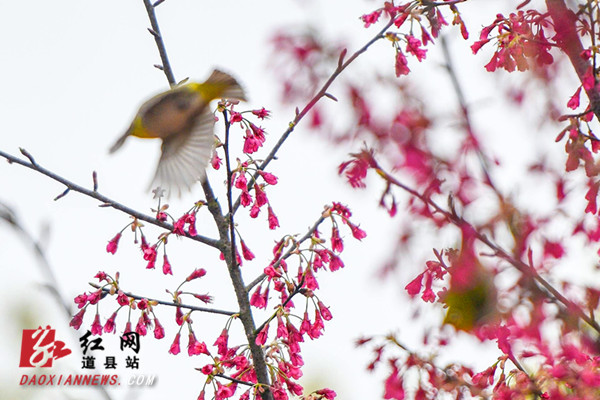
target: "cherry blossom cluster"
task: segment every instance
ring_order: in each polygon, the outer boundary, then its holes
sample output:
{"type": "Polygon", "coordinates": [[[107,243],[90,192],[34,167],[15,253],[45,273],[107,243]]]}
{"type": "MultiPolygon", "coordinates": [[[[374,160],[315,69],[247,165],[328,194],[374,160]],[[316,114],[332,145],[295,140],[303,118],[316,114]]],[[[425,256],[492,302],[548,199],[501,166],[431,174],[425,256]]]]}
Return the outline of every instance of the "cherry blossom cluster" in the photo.
{"type": "MultiPolygon", "coordinates": [[[[347,207],[339,203],[333,203],[333,205],[326,208],[323,214],[323,218],[329,218],[332,222],[332,228],[329,247],[317,229],[311,232],[310,242],[307,248],[300,249],[300,244],[294,236],[286,236],[276,243],[273,249],[273,258],[264,271],[265,275],[266,287],[263,288],[264,282],[258,285],[251,297],[251,304],[258,308],[266,308],[269,290],[272,284],[274,290],[279,292],[281,306],[290,302],[291,298],[299,292],[308,298],[314,297],[314,293],[319,287],[317,279],[315,274],[321,269],[328,269],[333,272],[343,268],[344,264],[339,255],[344,249],[343,240],[340,234],[338,220],[349,227],[353,237],[361,241],[367,234],[359,227],[350,221],[351,213],[347,207]],[[294,275],[289,270],[286,258],[291,255],[297,255],[299,263],[294,275]]],[[[317,327],[321,326],[319,314],[325,318],[322,314],[326,309],[319,300],[315,309],[315,321],[317,321],[317,327]]],[[[302,324],[306,326],[311,326],[306,313],[302,324]]],[[[314,331],[316,337],[320,336],[318,328],[314,331]]]]}
{"type": "MultiPolygon", "coordinates": [[[[274,57],[274,62],[283,61],[274,70],[280,74],[283,81],[281,97],[287,101],[292,102],[312,95],[322,79],[322,71],[327,60],[335,59],[341,50],[341,45],[331,45],[307,32],[300,34],[293,34],[286,31],[277,33],[273,39],[274,57]],[[287,62],[290,58],[294,62],[287,62]]],[[[314,111],[311,125],[319,125],[319,113],[314,111]]]]}
{"type": "MultiPolygon", "coordinates": [[[[264,129],[256,125],[243,116],[243,113],[232,111],[230,117],[230,123],[233,124],[239,123],[241,128],[245,131],[243,151],[246,155],[254,154],[264,143],[266,139],[264,129]]],[[[258,110],[254,110],[244,113],[250,113],[262,120],[269,116],[270,112],[264,108],[258,110]]]]}
{"type": "Polygon", "coordinates": [[[462,365],[453,363],[442,366],[437,365],[434,357],[424,357],[412,351],[400,342],[396,335],[389,335],[385,337],[366,337],[358,339],[356,343],[358,347],[371,346],[373,353],[373,358],[366,368],[371,371],[381,368],[387,368],[391,371],[384,383],[383,392],[383,399],[403,399],[407,398],[425,400],[447,396],[451,398],[467,398],[471,396],[477,396],[485,394],[477,385],[471,382],[474,372],[470,369],[462,365]]]}
{"type": "Polygon", "coordinates": [[[241,191],[240,198],[240,204],[244,207],[250,206],[249,215],[253,218],[257,218],[263,206],[267,205],[268,220],[269,228],[273,230],[279,227],[278,217],[274,214],[271,204],[270,204],[265,190],[268,186],[277,184],[278,180],[276,176],[268,172],[262,171],[256,167],[256,162],[252,161],[239,162],[239,164],[233,171],[232,179],[234,183],[233,186],[241,191]],[[261,178],[260,181],[256,180],[251,176],[255,173],[261,178]],[[248,179],[255,183],[249,184],[248,179]]]}
{"type": "MultiPolygon", "coordinates": [[[[271,173],[264,171],[259,168],[259,162],[253,159],[253,154],[256,153],[266,140],[264,129],[256,125],[243,115],[248,113],[262,120],[266,118],[270,115],[270,111],[263,108],[241,113],[233,111],[230,116],[230,122],[232,126],[239,125],[245,132],[243,148],[243,153],[249,158],[245,161],[237,160],[237,166],[232,167],[231,186],[241,191],[240,198],[240,204],[244,207],[250,206],[249,215],[253,218],[257,218],[263,206],[267,205],[267,217],[269,228],[273,230],[279,227],[279,222],[269,201],[265,190],[269,186],[276,185],[278,181],[277,177],[271,173]]],[[[243,242],[242,247],[245,259],[247,254],[252,260],[253,256],[243,242]]]]}
{"type": "MultiPolygon", "coordinates": [[[[433,356],[425,357],[403,345],[394,334],[383,338],[367,337],[357,341],[358,346],[371,346],[374,356],[367,369],[387,368],[390,372],[384,383],[384,399],[403,399],[407,398],[428,399],[450,394],[456,397],[465,396],[488,396],[491,392],[494,399],[526,398],[534,393],[541,399],[558,399],[593,398],[597,396],[600,379],[599,357],[590,355],[595,353],[593,340],[588,339],[583,343],[579,342],[576,327],[562,327],[557,345],[546,341],[538,323],[548,315],[540,301],[535,310],[540,313],[530,324],[522,324],[511,318],[504,326],[489,326],[478,333],[495,341],[503,354],[490,366],[480,371],[458,364],[439,365],[433,356]],[[528,371],[522,365],[537,365],[536,370],[528,371]],[[516,357],[518,351],[519,358],[528,364],[519,363],[516,357]],[[410,370],[419,372],[410,374],[410,370]]],[[[423,343],[424,348],[430,344],[427,339],[423,343]]],[[[448,345],[444,338],[441,344],[448,345]]]]}
{"type": "MultiPolygon", "coordinates": [[[[91,328],[94,335],[117,332],[116,318],[120,310],[126,309],[127,319],[124,323],[124,332],[135,331],[144,336],[152,329],[156,339],[162,339],[167,334],[173,338],[168,353],[178,355],[186,345],[188,356],[203,356],[207,362],[199,370],[206,378],[198,398],[203,399],[210,388],[215,399],[228,399],[236,394],[242,398],[258,398],[268,390],[275,400],[287,400],[292,395],[312,400],[333,399],[336,395],[333,390],[323,389],[307,394],[297,381],[302,375],[303,362],[300,345],[306,338],[315,339],[322,336],[326,321],[333,319],[331,311],[316,294],[319,286],[317,276],[319,270],[335,271],[345,267],[340,255],[344,249],[345,231],[360,241],[367,234],[352,220],[350,210],[339,202],[326,207],[318,221],[302,239],[288,234],[277,242],[273,251],[273,258],[253,285],[246,289],[249,303],[253,308],[249,312],[272,309],[267,318],[256,330],[252,343],[231,344],[229,340],[230,330],[239,327],[236,323],[241,317],[238,313],[205,309],[197,303],[212,303],[212,296],[190,290],[187,284],[203,277],[208,272],[203,268],[197,268],[183,280],[175,290],[166,290],[171,296],[170,301],[159,301],[123,291],[119,284],[119,272],[113,277],[101,271],[95,276],[100,282],[91,293],[84,293],[74,299],[81,311],[71,320],[71,326],[80,329],[87,307],[95,307],[96,312],[91,328]],[[192,314],[207,311],[229,316],[224,328],[214,343],[195,334],[192,314]],[[252,346],[258,346],[263,352],[271,383],[268,388],[258,381],[252,346]],[[176,331],[169,333],[157,319],[153,309],[159,305],[173,307],[176,331]],[[116,298],[117,308],[105,322],[100,322],[100,300],[116,298]],[[331,235],[328,240],[322,238],[319,230],[325,220],[331,221],[331,235]],[[289,257],[298,257],[298,268],[292,273],[289,257]],[[302,296],[305,305],[297,312],[295,303],[302,296]],[[273,293],[279,293],[279,302],[274,302],[272,298],[273,293]],[[139,311],[137,322],[133,321],[134,311],[139,311]]],[[[241,112],[225,109],[231,104],[220,104],[228,128],[241,127],[245,133],[241,152],[247,158],[230,165],[227,181],[231,189],[228,195],[239,195],[239,205],[250,208],[250,216],[256,219],[261,209],[267,208],[269,230],[275,230],[280,225],[267,196],[267,188],[278,184],[278,177],[262,169],[261,163],[252,156],[266,141],[265,131],[248,119],[246,114],[262,120],[271,114],[265,109],[241,112]]],[[[162,269],[164,274],[174,274],[166,249],[171,235],[213,243],[199,234],[196,225],[197,213],[208,208],[206,201],[200,200],[180,216],[173,216],[168,204],[163,204],[163,191],[158,187],[154,192],[158,204],[152,211],[155,219],[165,230],[158,235],[156,242],[149,241],[144,233],[144,224],[135,217],[107,243],[106,252],[116,254],[125,231],[132,231],[134,245],[138,246],[146,269],[154,269],[160,252],[163,257],[162,269]]],[[[233,268],[240,268],[244,261],[251,261],[256,257],[234,224],[233,230],[236,234],[236,261],[233,268]]],[[[226,261],[226,251],[230,251],[220,240],[212,245],[221,251],[221,260],[226,261]]],[[[220,169],[222,162],[216,150],[213,159],[213,168],[220,169]]],[[[225,144],[219,141],[217,147],[228,151],[225,144]]]]}
{"type": "MultiPolygon", "coordinates": [[[[84,315],[88,306],[96,305],[96,314],[91,329],[93,335],[102,335],[102,333],[115,333],[115,320],[119,311],[124,307],[128,308],[128,319],[125,325],[124,333],[132,331],[131,311],[139,309],[141,313],[134,330],[142,336],[147,335],[147,329],[153,326],[154,335],[155,339],[162,339],[165,335],[165,331],[153,311],[153,307],[158,305],[157,301],[144,298],[138,300],[122,291],[119,285],[119,273],[113,278],[104,272],[98,272],[95,277],[102,283],[94,292],[78,295],[74,300],[80,310],[71,321],[70,325],[76,329],[81,327],[84,315]],[[111,315],[102,326],[98,309],[99,302],[107,297],[107,295],[114,296],[119,307],[111,315]]],[[[204,303],[212,303],[212,297],[207,294],[199,294],[181,290],[184,284],[196,279],[200,278],[207,273],[204,269],[200,268],[193,271],[179,286],[172,294],[174,305],[182,304],[181,295],[191,296],[204,303]]],[[[191,311],[184,315],[180,306],[176,307],[175,322],[181,327],[184,321],[188,322],[191,333],[191,311]]],[[[179,332],[170,352],[174,354],[179,353],[175,349],[175,343],[179,343],[179,332]]]]}
{"type": "Polygon", "coordinates": [[[158,251],[162,248],[162,270],[164,275],[173,274],[171,264],[168,258],[166,249],[169,237],[172,233],[178,236],[186,235],[193,236],[197,235],[195,224],[197,211],[206,203],[199,201],[187,212],[182,216],[175,220],[171,215],[166,212],[168,205],[159,206],[159,211],[154,210],[158,221],[167,221],[169,218],[173,223],[173,228],[172,232],[165,232],[160,235],[155,243],[149,244],[142,230],[144,225],[137,219],[135,218],[109,241],[106,247],[108,253],[115,254],[124,231],[129,227],[134,234],[134,244],[140,243],[140,248],[143,260],[146,262],[146,269],[154,269],[156,265],[158,255],[158,251]],[[138,234],[141,239],[138,242],[138,234]]]}
{"type": "MultiPolygon", "coordinates": [[[[473,396],[488,388],[496,398],[508,398],[534,392],[544,396],[555,396],[571,384],[572,375],[565,375],[565,382],[553,386],[547,383],[549,365],[553,365],[558,358],[565,366],[575,360],[562,357],[562,346],[566,343],[571,348],[587,354],[595,354],[596,350],[587,346],[592,340],[577,324],[557,332],[551,328],[569,312],[582,312],[572,310],[597,309],[596,291],[591,287],[584,288],[587,294],[581,301],[565,300],[560,306],[548,306],[548,293],[539,286],[537,271],[549,268],[542,266],[565,256],[566,250],[560,242],[539,235],[547,221],[530,219],[526,214],[518,220],[510,213],[514,240],[513,254],[528,258],[527,264],[508,259],[515,264],[521,275],[513,285],[499,290],[493,282],[493,276],[500,276],[503,269],[491,268],[488,260],[484,260],[475,246],[476,241],[486,242],[486,238],[459,216],[451,203],[449,212],[435,204],[430,194],[422,194],[400,183],[381,169],[372,151],[363,151],[341,165],[340,170],[354,187],[364,186],[368,170],[372,169],[389,183],[386,192],[393,186],[399,186],[413,195],[423,206],[420,212],[411,211],[412,215],[431,220],[438,226],[454,225],[461,230],[463,242],[461,248],[436,252],[437,260],[427,261],[425,269],[406,285],[406,291],[413,298],[419,295],[424,302],[441,304],[446,310],[444,323],[472,335],[482,341],[496,341],[502,354],[498,362],[488,369],[484,380],[477,374],[469,374],[463,383],[473,396]],[[541,254],[540,261],[533,260],[534,233],[542,243],[539,250],[541,254]],[[519,360],[532,360],[536,366],[533,371],[526,372],[519,360]],[[507,362],[518,367],[508,371],[507,362]],[[528,306],[533,300],[534,308],[528,306]],[[541,351],[530,352],[535,348],[541,351]]],[[[390,374],[386,384],[386,398],[403,399],[405,391],[403,375],[414,366],[406,359],[407,366],[398,362],[397,355],[391,355],[389,361],[390,374]]],[[[590,241],[597,237],[598,227],[579,223],[573,233],[582,232],[590,241]]],[[[577,290],[570,294],[564,286],[562,294],[554,294],[555,299],[577,299],[577,290]]],[[[429,396],[446,386],[434,386],[421,388],[416,392],[429,396]]],[[[440,339],[438,345],[447,347],[454,337],[446,335],[446,339],[440,339]]],[[[578,393],[589,393],[589,383],[578,386],[578,393]]],[[[569,371],[580,370],[574,366],[569,371]]],[[[383,351],[384,346],[375,348],[383,351]]],[[[588,355],[590,362],[595,358],[588,355]]],[[[407,386],[414,387],[414,381],[407,386]]]]}
{"type": "MultiPolygon", "coordinates": [[[[577,65],[577,71],[581,82],[573,94],[566,102],[566,107],[572,110],[580,109],[582,89],[585,93],[597,92],[597,85],[593,67],[598,50],[593,44],[598,34],[592,29],[596,22],[594,16],[598,6],[589,4],[587,12],[574,13],[560,9],[555,12],[558,16],[534,10],[521,10],[506,17],[499,13],[493,23],[484,27],[481,32],[479,41],[475,42],[471,47],[474,54],[490,42],[496,41],[496,50],[486,68],[489,72],[502,68],[510,72],[515,70],[524,71],[534,67],[537,73],[543,75],[547,80],[551,73],[550,68],[556,61],[549,51],[553,48],[559,48],[573,57],[572,62],[577,65]]],[[[585,196],[587,203],[586,211],[595,214],[597,210],[596,203],[598,180],[594,179],[600,171],[594,158],[600,148],[600,141],[591,129],[590,124],[594,116],[594,104],[588,103],[580,113],[562,115],[558,120],[568,122],[555,139],[559,142],[566,138],[565,150],[568,155],[565,166],[568,173],[582,166],[588,178],[588,190],[585,196]]],[[[597,103],[597,99],[591,98],[597,103]]]]}
{"type": "MultiPolygon", "coordinates": [[[[259,119],[263,120],[269,117],[271,112],[263,108],[254,110],[239,112],[233,110],[234,104],[227,102],[219,102],[218,111],[223,112],[228,109],[229,115],[229,119],[228,124],[238,124],[245,131],[243,151],[247,155],[255,153],[264,143],[266,139],[264,129],[256,125],[248,119],[244,117],[244,114],[250,114],[259,119]]],[[[211,162],[211,166],[216,170],[219,170],[222,164],[222,160],[217,150],[223,146],[223,142],[218,138],[211,162]]]]}
{"type": "MultiPolygon", "coordinates": [[[[301,368],[304,364],[300,345],[306,338],[315,339],[321,336],[325,327],[323,323],[332,319],[332,314],[329,309],[318,297],[315,292],[319,287],[315,273],[321,269],[328,269],[333,272],[345,266],[339,256],[344,247],[339,224],[346,225],[354,238],[360,240],[366,237],[366,233],[350,220],[352,214],[348,208],[339,203],[334,203],[325,209],[322,218],[331,220],[332,226],[329,244],[322,237],[317,229],[321,222],[311,231],[307,246],[302,246],[302,241],[292,236],[286,236],[275,244],[270,265],[264,269],[264,277],[250,297],[250,304],[257,309],[268,309],[271,286],[275,292],[279,292],[279,304],[274,305],[274,311],[257,330],[255,343],[264,349],[266,361],[270,367],[272,384],[270,389],[275,399],[280,400],[288,399],[288,393],[298,396],[303,395],[303,388],[296,382],[302,375],[301,368]],[[293,298],[299,295],[303,296],[305,300],[304,312],[301,316],[293,312],[296,307],[293,298]],[[291,274],[288,258],[293,255],[298,256],[298,265],[295,274],[291,274]]],[[[216,354],[211,355],[212,361],[199,369],[207,377],[204,385],[212,385],[216,398],[221,399],[232,397],[238,390],[242,390],[241,399],[257,395],[261,389],[252,385],[257,383],[255,372],[252,368],[251,354],[246,346],[229,346],[229,335],[232,319],[230,319],[213,345],[217,348],[216,354]],[[233,379],[233,383],[225,385],[215,379],[223,374],[233,379]],[[240,389],[240,385],[252,386],[245,390],[240,389]]],[[[336,393],[328,388],[303,396],[307,399],[333,399],[336,393]]],[[[179,348],[179,335],[171,346],[176,352],[179,348]]],[[[198,398],[204,398],[204,388],[198,398]]]]}
{"type": "Polygon", "coordinates": [[[116,321],[117,315],[122,309],[126,309],[127,320],[124,326],[123,333],[134,331],[143,336],[147,335],[148,329],[152,328],[155,339],[161,339],[165,337],[165,330],[154,313],[153,307],[159,304],[155,301],[149,300],[144,298],[137,300],[129,296],[119,288],[119,273],[117,272],[114,278],[104,272],[98,272],[95,277],[100,283],[95,291],[91,293],[84,293],[75,297],[74,301],[80,310],[71,320],[70,324],[74,329],[79,329],[83,322],[83,318],[88,307],[95,306],[95,316],[92,324],[90,328],[92,335],[101,335],[104,333],[116,333],[116,321]],[[100,319],[99,302],[108,296],[114,296],[118,306],[116,309],[103,324],[100,319]],[[136,323],[132,318],[132,312],[139,309],[140,315],[136,323]],[[136,328],[132,328],[134,321],[136,328]]]}
{"type": "MultiPolygon", "coordinates": [[[[449,25],[439,7],[432,7],[424,2],[416,1],[411,1],[396,5],[392,2],[385,2],[384,6],[368,14],[364,14],[361,18],[366,28],[376,23],[382,15],[386,15],[397,29],[405,25],[410,27],[409,33],[386,32],[386,38],[391,41],[396,53],[395,60],[395,73],[397,77],[408,75],[410,71],[406,54],[410,54],[420,62],[426,58],[426,51],[425,46],[437,39],[442,27],[449,25]],[[420,39],[414,34],[415,29],[419,31],[420,39]],[[427,19],[428,27],[423,23],[427,19]]],[[[459,26],[464,40],[468,39],[468,32],[461,16],[454,2],[448,2],[448,6],[453,14],[452,24],[459,26]]]]}
{"type": "MultiPolygon", "coordinates": [[[[343,239],[340,233],[339,224],[347,225],[354,239],[362,240],[367,234],[350,220],[351,214],[350,209],[339,203],[334,203],[325,209],[321,219],[329,219],[332,225],[329,243],[322,238],[317,227],[311,231],[307,246],[302,246],[302,241],[292,236],[286,236],[276,243],[273,249],[273,258],[270,263],[264,270],[264,277],[251,295],[250,304],[258,309],[268,309],[271,289],[279,294],[279,304],[274,305],[274,311],[258,330],[255,343],[266,349],[267,360],[277,372],[272,375],[275,399],[287,399],[283,388],[298,396],[302,395],[302,387],[295,381],[302,376],[301,369],[304,363],[301,354],[300,343],[304,342],[305,338],[316,339],[322,335],[326,321],[332,320],[332,314],[329,309],[319,298],[316,293],[319,287],[317,276],[318,271],[327,269],[334,272],[345,266],[339,255],[344,249],[343,239]],[[298,264],[294,272],[291,271],[289,256],[297,256],[298,264]],[[297,307],[293,298],[299,295],[305,298],[304,307],[297,307]],[[304,308],[304,312],[297,316],[294,308],[304,308]]],[[[315,393],[312,398],[331,398],[332,392],[315,393]]]]}
{"type": "Polygon", "coordinates": [[[499,13],[493,23],[484,27],[481,31],[479,39],[470,47],[475,55],[482,47],[490,42],[495,41],[497,48],[489,62],[485,67],[487,71],[492,72],[498,68],[502,68],[509,72],[517,71],[525,71],[531,68],[532,62],[540,68],[551,64],[555,61],[549,50],[555,45],[548,38],[546,29],[551,26],[548,15],[535,10],[519,11],[511,14],[507,17],[499,13]]]}

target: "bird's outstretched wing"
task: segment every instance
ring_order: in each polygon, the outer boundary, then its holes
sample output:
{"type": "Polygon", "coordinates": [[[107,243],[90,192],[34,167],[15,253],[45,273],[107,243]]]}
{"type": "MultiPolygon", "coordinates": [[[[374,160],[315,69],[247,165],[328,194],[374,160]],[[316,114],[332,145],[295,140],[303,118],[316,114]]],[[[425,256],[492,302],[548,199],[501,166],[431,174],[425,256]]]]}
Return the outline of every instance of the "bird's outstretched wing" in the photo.
{"type": "Polygon", "coordinates": [[[206,81],[202,84],[204,88],[208,87],[212,88],[211,96],[214,99],[222,98],[232,100],[236,100],[247,101],[246,95],[244,90],[234,77],[220,70],[215,69],[206,81]]]}
{"type": "Polygon", "coordinates": [[[214,141],[214,136],[213,132],[215,120],[210,108],[207,104],[195,119],[189,128],[164,138],[161,150],[161,154],[152,186],[157,184],[171,192],[175,190],[179,196],[183,189],[190,189],[195,182],[204,180],[206,175],[206,168],[212,156],[214,141]]]}

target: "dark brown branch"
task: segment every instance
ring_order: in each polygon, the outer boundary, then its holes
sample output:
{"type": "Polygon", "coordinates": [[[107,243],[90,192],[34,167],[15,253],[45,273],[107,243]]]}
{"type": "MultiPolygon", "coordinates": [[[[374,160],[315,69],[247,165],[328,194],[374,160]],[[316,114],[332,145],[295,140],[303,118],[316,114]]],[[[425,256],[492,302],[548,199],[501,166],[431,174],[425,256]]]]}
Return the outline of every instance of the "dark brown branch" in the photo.
{"type": "MultiPolygon", "coordinates": [[[[139,212],[105,196],[96,191],[87,189],[64,178],[42,167],[37,163],[28,162],[0,150],[0,156],[6,159],[11,163],[15,163],[23,166],[45,175],[54,180],[61,183],[66,186],[68,190],[74,191],[95,199],[103,203],[102,206],[111,207],[136,218],[172,232],[174,228],[172,224],[166,222],[160,221],[153,217],[139,212]]],[[[188,238],[205,244],[215,248],[220,248],[221,244],[217,240],[199,235],[193,236],[186,233],[184,236],[188,238]]]]}
{"type": "Polygon", "coordinates": [[[167,56],[166,49],[158,23],[155,13],[154,8],[159,5],[163,1],[158,1],[153,5],[150,0],[143,0],[146,10],[152,26],[151,32],[155,40],[160,56],[162,63],[161,67],[171,87],[176,85],[176,81],[167,56]]]}
{"type": "MultiPolygon", "coordinates": [[[[208,207],[218,228],[220,240],[215,243],[224,256],[240,310],[239,315],[246,334],[248,345],[251,352],[258,383],[264,385],[265,389],[261,396],[265,400],[273,400],[273,395],[269,389],[270,381],[264,354],[261,347],[256,345],[254,332],[255,328],[247,291],[245,291],[242,276],[236,261],[235,249],[230,241],[234,238],[229,236],[229,222],[223,215],[221,207],[213,193],[212,188],[207,179],[202,182],[202,187],[206,197],[208,207]]],[[[171,87],[175,85],[176,81],[169,62],[153,8],[149,0],[143,0],[152,25],[152,29],[158,34],[154,36],[161,57],[163,69],[171,87]]]]}
{"type": "Polygon", "coordinates": [[[245,381],[235,378],[222,374],[219,374],[221,373],[213,375],[215,376],[229,380],[236,383],[248,386],[254,386],[254,384],[249,382],[245,381]]]}
{"type": "Polygon", "coordinates": [[[442,6],[446,6],[455,5],[466,1],[468,0],[455,0],[442,2],[438,2],[427,0],[422,0],[422,4],[425,6],[430,8],[442,6]]]}
{"type": "Polygon", "coordinates": [[[208,207],[218,228],[220,239],[220,243],[224,243],[220,249],[224,257],[235,293],[239,308],[239,318],[242,323],[246,335],[246,339],[251,352],[253,362],[258,382],[265,387],[265,391],[261,394],[262,400],[273,400],[272,392],[268,389],[270,382],[267,365],[265,359],[265,355],[261,347],[256,342],[255,325],[248,295],[244,285],[242,274],[234,256],[229,239],[229,227],[228,220],[223,214],[220,206],[207,179],[201,184],[206,197],[208,207]]]}
{"type": "Polygon", "coordinates": [[[230,124],[228,118],[227,112],[223,110],[223,119],[225,127],[225,140],[223,144],[227,179],[227,198],[228,214],[227,216],[229,228],[229,237],[231,257],[237,268],[238,266],[236,254],[237,254],[234,219],[234,215],[232,211],[233,206],[232,203],[233,199],[232,186],[233,186],[230,156],[230,150],[229,146],[230,142],[230,124]]]}

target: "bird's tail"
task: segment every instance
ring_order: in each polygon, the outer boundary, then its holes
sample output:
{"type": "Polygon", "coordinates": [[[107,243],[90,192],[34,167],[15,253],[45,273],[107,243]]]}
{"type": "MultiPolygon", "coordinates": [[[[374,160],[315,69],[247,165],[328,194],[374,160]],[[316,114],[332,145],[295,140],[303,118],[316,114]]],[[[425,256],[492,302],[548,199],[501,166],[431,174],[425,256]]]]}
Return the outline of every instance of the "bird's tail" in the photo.
{"type": "Polygon", "coordinates": [[[120,149],[131,132],[131,128],[130,128],[113,144],[109,150],[109,154],[111,154],[115,152],[119,149],[120,149]]]}
{"type": "Polygon", "coordinates": [[[194,89],[200,92],[207,101],[218,99],[223,99],[247,101],[245,92],[237,80],[230,75],[222,71],[215,69],[209,77],[204,83],[194,85],[194,89]]]}

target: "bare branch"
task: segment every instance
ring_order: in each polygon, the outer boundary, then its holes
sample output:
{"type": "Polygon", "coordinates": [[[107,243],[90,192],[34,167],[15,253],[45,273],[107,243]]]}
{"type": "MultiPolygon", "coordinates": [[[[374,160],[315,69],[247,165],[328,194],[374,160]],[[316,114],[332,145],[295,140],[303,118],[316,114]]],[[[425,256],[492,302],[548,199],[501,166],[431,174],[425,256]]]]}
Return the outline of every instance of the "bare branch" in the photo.
{"type": "MultiPolygon", "coordinates": [[[[286,253],[280,257],[278,261],[274,263],[273,268],[277,268],[281,264],[282,260],[287,259],[296,249],[300,245],[305,241],[312,237],[314,233],[325,219],[324,215],[319,217],[319,218],[307,232],[304,236],[295,242],[295,245],[288,249],[286,253]]],[[[266,274],[263,273],[246,286],[245,290],[248,292],[255,286],[259,283],[266,278],[266,274]]]]}
{"type": "MultiPolygon", "coordinates": [[[[8,160],[9,162],[18,164],[33,170],[47,176],[52,179],[63,184],[68,188],[66,192],[71,190],[85,195],[100,201],[103,207],[111,207],[139,219],[172,232],[174,228],[172,224],[158,220],[151,216],[139,212],[105,196],[96,191],[87,189],[64,178],[51,171],[44,168],[37,164],[25,161],[0,150],[0,156],[8,160]]],[[[221,249],[221,243],[217,240],[200,235],[192,236],[186,233],[184,236],[188,238],[205,244],[215,248],[221,249]]]]}
{"type": "MultiPolygon", "coordinates": [[[[46,283],[42,286],[49,291],[51,296],[56,302],[62,310],[67,320],[72,319],[72,309],[70,305],[61,295],[58,290],[59,285],[54,270],[50,264],[42,247],[29,231],[26,230],[15,213],[10,207],[0,202],[0,218],[8,223],[21,237],[26,244],[32,247],[38,260],[38,264],[43,273],[46,277],[46,283]]],[[[103,385],[99,385],[94,388],[99,391],[104,399],[111,400],[112,398],[103,385]]],[[[72,330],[73,336],[77,338],[76,331],[72,330]]],[[[81,348],[77,349],[81,352],[81,348]]]]}
{"type": "MultiPolygon", "coordinates": [[[[224,256],[240,310],[239,315],[246,334],[247,341],[251,352],[258,383],[264,385],[265,389],[261,394],[262,400],[273,400],[272,392],[268,389],[270,381],[264,352],[260,346],[256,344],[254,331],[255,327],[249,301],[248,295],[245,289],[241,272],[236,261],[233,239],[233,218],[224,218],[221,208],[213,192],[210,184],[206,178],[201,184],[206,197],[208,207],[218,228],[220,240],[214,243],[224,256]]],[[[161,57],[163,69],[170,85],[174,86],[176,81],[170,65],[154,11],[154,8],[149,0],[143,0],[152,25],[152,30],[156,33],[154,37],[161,57]]],[[[229,210],[231,215],[231,192],[229,187],[229,210]]],[[[228,188],[232,183],[228,181],[228,188]]],[[[230,170],[228,174],[230,179],[230,170]]]]}
{"type": "Polygon", "coordinates": [[[515,257],[505,250],[499,245],[490,240],[487,236],[481,233],[472,225],[464,219],[446,210],[440,206],[428,196],[420,193],[399,181],[378,166],[376,166],[378,174],[391,184],[400,188],[422,201],[436,212],[441,213],[452,225],[467,227],[473,231],[476,238],[492,250],[493,250],[495,255],[504,260],[526,276],[532,279],[537,285],[534,287],[546,296],[552,298],[565,307],[569,312],[586,323],[597,332],[600,333],[600,326],[595,320],[591,318],[576,304],[568,299],[535,271],[532,267],[515,257]]]}
{"type": "MultiPolygon", "coordinates": [[[[278,308],[284,309],[291,301],[297,294],[305,292],[306,291],[302,287],[304,284],[304,276],[301,281],[296,285],[294,289],[287,298],[278,308]]],[[[257,334],[272,320],[277,316],[278,310],[277,308],[274,313],[267,319],[255,330],[255,334],[257,334]]]]}
{"type": "Polygon", "coordinates": [[[162,62],[162,69],[170,85],[171,86],[175,86],[176,82],[174,75],[169,62],[167,54],[165,45],[163,40],[155,13],[154,8],[159,5],[163,1],[158,1],[152,4],[150,0],[143,0],[147,13],[151,23],[152,29],[149,29],[153,36],[155,40],[162,62]]]}
{"type": "MultiPolygon", "coordinates": [[[[327,91],[331,85],[342,72],[359,56],[366,51],[372,45],[377,41],[385,37],[385,32],[392,26],[394,19],[392,18],[377,34],[362,47],[355,52],[350,58],[343,62],[347,51],[344,49],[340,55],[336,68],[318,92],[314,96],[304,107],[301,111],[296,108],[295,117],[281,136],[270,152],[258,168],[258,170],[264,170],[275,157],[280,148],[294,130],[296,126],[303,118],[317,103],[323,97],[335,98],[327,93],[327,91]]],[[[252,187],[258,176],[258,172],[255,172],[252,177],[248,181],[248,190],[252,187]]],[[[233,208],[234,214],[240,206],[241,199],[239,196],[233,208]]]]}
{"type": "Polygon", "coordinates": [[[248,386],[254,386],[254,383],[252,383],[238,379],[222,374],[219,373],[214,375],[231,381],[236,383],[248,386]]]}
{"type": "Polygon", "coordinates": [[[98,183],[97,172],[95,171],[94,170],[92,174],[93,182],[93,190],[95,193],[98,189],[98,183]]]}
{"type": "MultiPolygon", "coordinates": [[[[160,300],[144,296],[137,295],[129,292],[122,292],[127,296],[134,299],[139,300],[145,299],[149,301],[155,302],[161,305],[181,308],[202,312],[225,315],[230,316],[238,314],[238,312],[235,312],[217,309],[212,308],[195,306],[181,303],[177,303],[172,301],[168,301],[160,300]]],[[[110,288],[102,288],[103,293],[110,293],[110,288]]],[[[97,289],[101,288],[100,286],[94,283],[89,284],[97,289]]]]}

